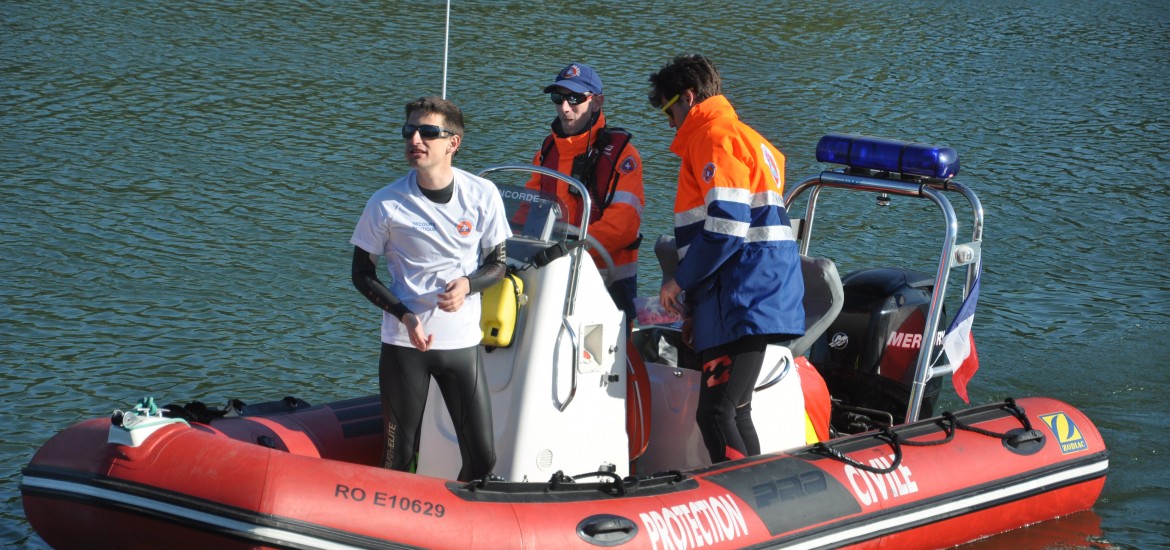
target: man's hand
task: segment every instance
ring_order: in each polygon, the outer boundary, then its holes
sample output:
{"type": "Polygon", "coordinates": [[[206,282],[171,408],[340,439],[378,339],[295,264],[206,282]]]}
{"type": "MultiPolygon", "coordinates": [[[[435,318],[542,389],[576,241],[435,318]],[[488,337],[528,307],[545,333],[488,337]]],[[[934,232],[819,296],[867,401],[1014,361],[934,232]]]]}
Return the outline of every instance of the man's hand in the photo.
{"type": "Polygon", "coordinates": [[[470,283],[468,277],[459,277],[454,280],[446,284],[445,292],[438,294],[438,308],[447,312],[454,312],[458,310],[462,307],[466,296],[470,291],[470,283]]]}
{"type": "Polygon", "coordinates": [[[680,317],[684,315],[683,307],[678,298],[682,290],[673,278],[663,284],[660,290],[660,304],[666,311],[680,317]]]}
{"type": "Polygon", "coordinates": [[[401,319],[408,331],[411,343],[415,348],[423,352],[428,351],[433,343],[434,336],[426,334],[425,330],[421,322],[414,313],[406,313],[401,319]]]}

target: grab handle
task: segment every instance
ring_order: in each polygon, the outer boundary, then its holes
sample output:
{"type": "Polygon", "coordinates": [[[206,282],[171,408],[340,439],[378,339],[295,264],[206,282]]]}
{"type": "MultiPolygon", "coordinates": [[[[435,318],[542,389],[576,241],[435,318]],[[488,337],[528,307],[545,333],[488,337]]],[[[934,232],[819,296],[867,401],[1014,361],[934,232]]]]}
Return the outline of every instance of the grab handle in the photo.
{"type": "Polygon", "coordinates": [[[566,399],[558,408],[562,413],[572,401],[574,398],[578,387],[577,373],[580,363],[580,347],[579,338],[572,326],[568,317],[562,319],[562,330],[558,331],[558,335],[554,350],[559,351],[561,338],[566,331],[570,336],[572,347],[571,386],[570,393],[566,399]]]}

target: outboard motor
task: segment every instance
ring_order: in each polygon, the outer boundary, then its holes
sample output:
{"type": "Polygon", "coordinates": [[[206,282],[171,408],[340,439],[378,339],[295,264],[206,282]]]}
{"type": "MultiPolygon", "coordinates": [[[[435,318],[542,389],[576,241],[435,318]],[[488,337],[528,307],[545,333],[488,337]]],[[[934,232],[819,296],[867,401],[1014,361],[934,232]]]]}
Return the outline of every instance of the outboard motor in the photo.
{"type": "MultiPolygon", "coordinates": [[[[827,383],[830,393],[844,407],[835,407],[833,426],[839,431],[850,433],[871,428],[866,426],[847,427],[855,424],[856,414],[850,414],[850,409],[870,409],[889,413],[895,425],[904,421],[930,303],[934,278],[925,274],[898,268],[879,268],[853,272],[843,278],[844,304],[841,312],[812,348],[810,358],[827,383]]],[[[921,417],[931,416],[941,388],[941,377],[927,382],[921,410],[921,417]]]]}

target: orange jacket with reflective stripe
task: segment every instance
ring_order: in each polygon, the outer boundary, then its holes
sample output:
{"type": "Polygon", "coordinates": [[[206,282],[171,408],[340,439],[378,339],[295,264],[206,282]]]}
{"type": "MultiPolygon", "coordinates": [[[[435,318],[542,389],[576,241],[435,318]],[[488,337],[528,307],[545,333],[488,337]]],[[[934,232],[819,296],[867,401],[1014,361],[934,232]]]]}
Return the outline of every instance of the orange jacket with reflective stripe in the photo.
{"type": "Polygon", "coordinates": [[[750,335],[800,336],[804,333],[803,286],[798,249],[783,202],[784,156],[755,130],[740,121],[724,95],[708,98],[689,110],[670,148],[682,160],[674,209],[675,234],[680,260],[674,279],[686,293],[696,323],[693,340],[700,351],[750,335]]]}
{"type": "MultiPolygon", "coordinates": [[[[617,178],[611,203],[602,209],[600,218],[590,220],[588,231],[609,253],[615,265],[615,272],[611,275],[614,281],[637,275],[638,249],[627,249],[638,238],[644,206],[643,172],[639,152],[629,142],[614,160],[613,175],[617,178]]],[[[554,145],[545,153],[539,150],[534,157],[533,164],[553,169],[565,174],[572,174],[573,159],[595,143],[598,132],[606,123],[604,114],[600,114],[591,130],[579,135],[564,137],[552,134],[554,145]]],[[[580,197],[569,192],[569,185],[558,180],[556,192],[558,197],[567,207],[566,221],[572,225],[579,225],[582,206],[580,197]]],[[[582,182],[592,191],[601,185],[601,196],[610,187],[611,181],[597,181],[594,177],[594,181],[582,182]]],[[[541,176],[535,173],[525,186],[531,189],[541,189],[541,176]]],[[[596,253],[591,251],[595,263],[605,277],[605,264],[596,253]]],[[[600,169],[596,175],[603,177],[600,169]]]]}

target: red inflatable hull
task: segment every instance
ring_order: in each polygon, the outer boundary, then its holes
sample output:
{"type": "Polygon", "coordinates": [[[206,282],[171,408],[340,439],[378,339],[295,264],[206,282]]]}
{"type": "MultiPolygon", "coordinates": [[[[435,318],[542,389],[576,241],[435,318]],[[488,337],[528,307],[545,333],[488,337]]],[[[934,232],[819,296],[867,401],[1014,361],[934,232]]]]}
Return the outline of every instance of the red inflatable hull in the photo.
{"type": "Polygon", "coordinates": [[[51,439],[23,471],[22,491],[26,516],[39,535],[54,548],[91,548],[97,540],[110,547],[225,548],[583,548],[608,547],[666,549],[719,547],[868,548],[942,548],[1091,508],[1101,493],[1109,457],[1099,432],[1085,415],[1061,401],[1030,397],[1016,402],[1033,432],[1023,432],[1024,422],[1002,404],[974,407],[950,417],[925,420],[883,434],[871,433],[831,440],[829,444],[745,459],[694,471],[618,480],[467,484],[374,468],[381,442],[381,412],[374,397],[322,405],[292,412],[215,420],[210,424],[172,425],[159,430],[138,447],[106,443],[111,421],[99,418],[72,426],[51,439]],[[1008,442],[994,434],[1024,434],[1008,442]]]}

